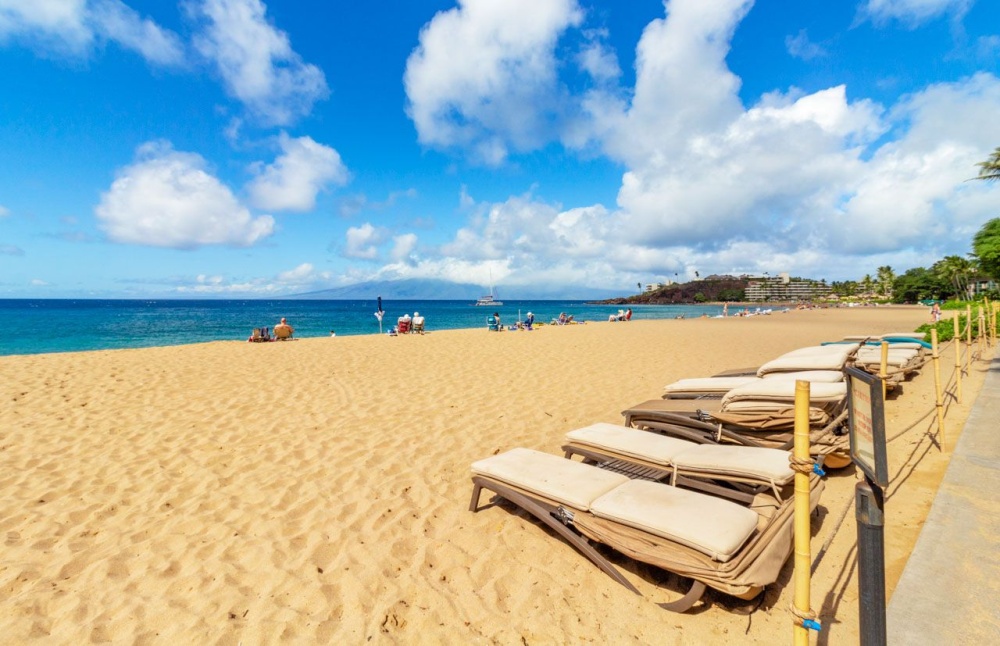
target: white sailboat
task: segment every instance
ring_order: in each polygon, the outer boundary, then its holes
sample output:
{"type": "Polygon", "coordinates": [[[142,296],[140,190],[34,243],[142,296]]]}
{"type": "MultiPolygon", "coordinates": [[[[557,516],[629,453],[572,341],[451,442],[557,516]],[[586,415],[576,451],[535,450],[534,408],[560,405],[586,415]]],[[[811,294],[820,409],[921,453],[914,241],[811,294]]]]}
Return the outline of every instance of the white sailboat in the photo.
{"type": "Polygon", "coordinates": [[[502,306],[503,302],[498,299],[492,279],[492,272],[490,272],[490,293],[479,298],[475,304],[477,306],[502,306]]]}

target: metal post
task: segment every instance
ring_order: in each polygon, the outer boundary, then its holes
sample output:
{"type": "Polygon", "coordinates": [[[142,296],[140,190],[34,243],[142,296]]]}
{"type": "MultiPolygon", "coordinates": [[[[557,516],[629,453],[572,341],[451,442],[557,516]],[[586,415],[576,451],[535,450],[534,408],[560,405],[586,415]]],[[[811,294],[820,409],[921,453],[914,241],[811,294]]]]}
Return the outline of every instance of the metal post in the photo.
{"type": "Polygon", "coordinates": [[[858,537],[860,610],[860,646],[883,646],[887,645],[884,557],[884,497],[882,489],[866,478],[856,485],[856,512],[858,537]]]}

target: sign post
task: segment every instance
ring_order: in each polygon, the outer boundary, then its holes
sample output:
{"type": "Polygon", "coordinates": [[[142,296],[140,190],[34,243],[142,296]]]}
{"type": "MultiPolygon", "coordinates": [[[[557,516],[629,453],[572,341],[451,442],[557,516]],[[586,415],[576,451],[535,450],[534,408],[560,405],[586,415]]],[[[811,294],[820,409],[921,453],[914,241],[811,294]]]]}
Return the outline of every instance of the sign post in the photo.
{"type": "Polygon", "coordinates": [[[886,621],[884,542],[884,489],[888,484],[883,392],[881,380],[877,376],[849,366],[847,370],[851,459],[864,475],[864,480],[857,484],[855,502],[858,538],[860,645],[865,646],[883,646],[887,644],[886,621]]]}

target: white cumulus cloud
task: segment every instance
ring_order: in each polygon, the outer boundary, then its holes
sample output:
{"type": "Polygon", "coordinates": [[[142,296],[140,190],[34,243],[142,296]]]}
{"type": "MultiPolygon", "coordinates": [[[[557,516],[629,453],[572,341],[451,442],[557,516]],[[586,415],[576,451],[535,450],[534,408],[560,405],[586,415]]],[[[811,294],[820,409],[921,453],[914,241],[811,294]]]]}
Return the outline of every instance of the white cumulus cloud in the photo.
{"type": "MultiPolygon", "coordinates": [[[[558,78],[554,48],[560,34],[570,26],[579,24],[583,15],[575,0],[461,0],[457,8],[438,13],[420,33],[420,44],[408,59],[404,79],[409,104],[408,111],[416,126],[421,143],[437,147],[467,146],[480,161],[494,165],[506,159],[510,145],[519,150],[529,150],[552,139],[551,125],[561,109],[557,97],[558,78]]],[[[585,60],[610,74],[610,62],[594,52],[585,60]]]]}
{"type": "Polygon", "coordinates": [[[266,15],[266,8],[260,0],[203,0],[190,6],[194,15],[203,19],[203,30],[193,39],[196,49],[215,65],[229,93],[246,105],[252,114],[266,124],[285,125],[310,112],[315,102],[326,97],[328,90],[324,74],[317,66],[305,62],[292,48],[288,35],[271,24],[266,15]]]}
{"type": "Polygon", "coordinates": [[[944,15],[964,16],[976,0],[868,0],[859,7],[861,16],[869,18],[876,24],[882,24],[892,21],[898,21],[906,25],[914,27],[944,15]]]}
{"type": "Polygon", "coordinates": [[[368,222],[358,227],[349,227],[345,235],[346,244],[343,255],[349,258],[372,260],[378,258],[378,247],[387,240],[388,233],[385,229],[375,227],[368,222]]]}
{"type": "Polygon", "coordinates": [[[390,258],[395,262],[401,262],[410,258],[415,250],[418,239],[416,235],[411,233],[396,235],[393,239],[393,247],[390,253],[390,258]]]}
{"type": "Polygon", "coordinates": [[[108,41],[137,52],[150,62],[162,65],[180,64],[184,58],[184,47],[179,37],[173,32],[163,28],[148,18],[143,18],[133,9],[119,0],[0,0],[0,42],[10,38],[23,39],[39,50],[65,55],[81,56],[87,54],[95,43],[108,41]]]}
{"type": "Polygon", "coordinates": [[[273,233],[274,221],[270,215],[254,216],[236,198],[228,188],[207,170],[205,160],[197,154],[175,151],[165,142],[152,142],[140,147],[135,162],[119,171],[109,190],[102,194],[100,203],[95,209],[100,226],[111,240],[123,243],[185,249],[209,245],[249,246],[265,238],[273,233]]]}
{"type": "MultiPolygon", "coordinates": [[[[809,92],[792,87],[748,99],[741,98],[741,80],[726,65],[732,36],[753,5],[749,0],[668,0],[664,18],[650,22],[636,47],[636,87],[618,88],[612,60],[601,48],[574,55],[579,65],[606,81],[574,97],[591,123],[559,124],[567,145],[593,144],[625,167],[616,207],[552,204],[528,194],[493,203],[476,203],[463,187],[459,202],[470,218],[451,240],[434,249],[424,246],[422,258],[386,265],[386,274],[405,276],[481,275],[488,266],[508,285],[560,280],[569,285],[627,285],[637,280],[693,278],[694,274],[782,272],[840,280],[885,264],[903,268],[929,265],[947,253],[965,254],[974,231],[995,213],[994,185],[967,181],[1000,139],[1000,79],[988,73],[930,86],[887,106],[851,94],[844,84],[809,92]]],[[[478,141],[512,142],[510,131],[481,119],[475,122],[477,136],[462,144],[474,148],[478,141]]],[[[803,34],[789,46],[803,56],[816,54],[803,34]]],[[[446,24],[441,13],[424,31],[423,47],[435,42],[427,34],[446,24]]],[[[456,29],[469,19],[463,6],[447,15],[456,29]]],[[[433,68],[450,81],[452,68],[443,62],[433,68]]],[[[961,3],[935,3],[957,13],[961,3]]],[[[475,96],[488,96],[482,86],[471,84],[475,96]]]]}
{"type": "Polygon", "coordinates": [[[262,209],[273,210],[306,211],[314,209],[317,194],[329,184],[344,185],[348,179],[348,171],[337,151],[331,147],[320,144],[308,136],[293,138],[282,132],[277,141],[283,153],[272,163],[260,170],[256,178],[248,184],[247,189],[255,206],[262,209]]]}

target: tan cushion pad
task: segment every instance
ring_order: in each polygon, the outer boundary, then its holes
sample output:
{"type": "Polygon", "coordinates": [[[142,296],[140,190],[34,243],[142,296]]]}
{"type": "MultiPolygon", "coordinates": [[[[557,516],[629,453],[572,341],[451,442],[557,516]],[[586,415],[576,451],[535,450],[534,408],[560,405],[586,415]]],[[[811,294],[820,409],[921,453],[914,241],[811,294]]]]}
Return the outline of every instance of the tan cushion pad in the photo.
{"type": "Polygon", "coordinates": [[[827,355],[842,356],[846,359],[854,349],[856,349],[858,344],[854,343],[847,344],[833,344],[804,347],[784,353],[776,358],[806,357],[811,356],[823,356],[827,355]]]}
{"type": "Polygon", "coordinates": [[[639,480],[631,480],[593,501],[590,509],[596,516],[620,523],[682,544],[704,553],[721,562],[729,561],[756,529],[758,514],[732,502],[658,483],[639,480]]]}
{"type": "Polygon", "coordinates": [[[788,482],[795,476],[789,464],[789,452],[784,450],[746,446],[700,445],[694,444],[690,449],[681,453],[674,458],[674,463],[679,469],[739,477],[754,477],[780,486],[788,482]]]}
{"type": "Polygon", "coordinates": [[[756,376],[724,377],[686,378],[667,385],[664,390],[670,394],[690,392],[703,393],[723,393],[735,387],[756,381],[756,376]]]}
{"type": "MultiPolygon", "coordinates": [[[[750,400],[762,400],[794,403],[796,382],[778,379],[763,379],[758,382],[733,389],[723,397],[723,409],[731,402],[750,400]]],[[[847,396],[846,382],[830,383],[819,382],[810,384],[810,401],[813,405],[838,401],[847,396]]]]}
{"type": "Polygon", "coordinates": [[[821,382],[830,383],[834,383],[844,381],[844,373],[839,370],[803,370],[805,371],[781,372],[774,372],[763,375],[763,379],[803,380],[813,383],[821,382]]]}
{"type": "Polygon", "coordinates": [[[693,442],[627,427],[606,423],[599,423],[572,431],[566,434],[567,439],[577,444],[613,451],[621,455],[669,467],[673,464],[673,457],[698,445],[693,442]]]}
{"type": "Polygon", "coordinates": [[[554,455],[524,448],[516,448],[509,451],[472,463],[472,473],[489,477],[575,509],[584,511],[588,510],[592,501],[618,486],[629,481],[628,477],[554,455]]]}
{"type": "Polygon", "coordinates": [[[757,376],[762,377],[769,373],[776,372],[788,372],[808,370],[842,370],[850,353],[844,354],[828,353],[804,356],[780,357],[764,364],[757,370],[757,376]]]}

